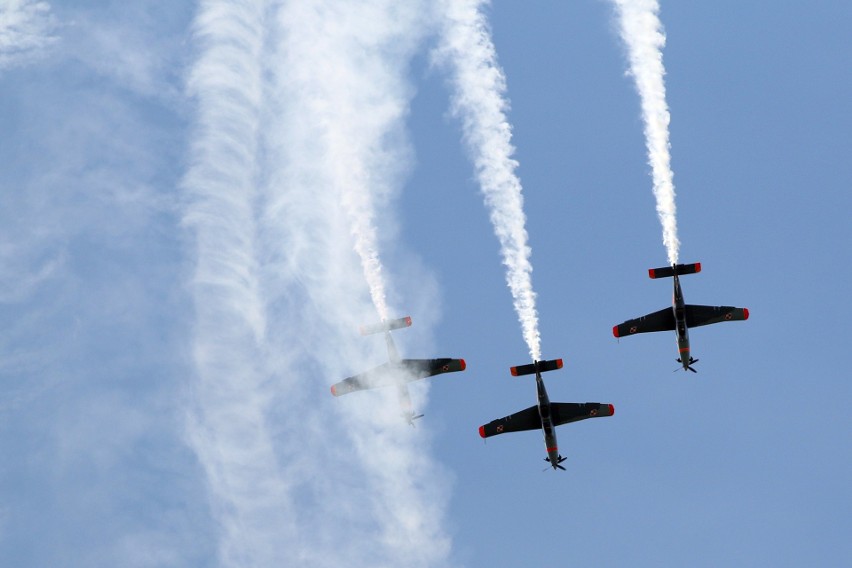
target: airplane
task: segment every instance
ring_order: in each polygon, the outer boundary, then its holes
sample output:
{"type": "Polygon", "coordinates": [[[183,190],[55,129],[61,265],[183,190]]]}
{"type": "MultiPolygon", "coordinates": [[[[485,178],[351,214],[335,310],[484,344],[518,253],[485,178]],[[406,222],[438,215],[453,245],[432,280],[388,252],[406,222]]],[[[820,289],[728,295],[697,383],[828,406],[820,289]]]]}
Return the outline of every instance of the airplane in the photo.
{"type": "Polygon", "coordinates": [[[536,377],[538,404],[508,416],[493,421],[480,427],[479,434],[483,438],[505,433],[541,429],[543,433],[547,455],[545,459],[555,471],[557,469],[566,470],[561,464],[566,458],[560,455],[558,449],[555,427],[560,425],[590,418],[612,416],[614,412],[614,405],[594,402],[580,403],[551,403],[540,373],[563,368],[563,359],[535,361],[531,364],[511,368],[511,374],[516,377],[535,373],[536,377]]]}
{"type": "Polygon", "coordinates": [[[463,371],[467,367],[464,359],[441,358],[435,359],[401,359],[391,336],[390,331],[411,326],[412,320],[410,316],[384,321],[368,326],[361,327],[360,331],[362,336],[384,332],[387,345],[389,362],[368,371],[348,378],[331,386],[331,393],[336,397],[357,391],[396,385],[402,416],[413,427],[414,421],[425,415],[413,412],[408,386],[409,382],[444,373],[463,371]]]}
{"type": "Polygon", "coordinates": [[[749,309],[730,306],[709,306],[685,304],[678,276],[701,272],[701,263],[679,264],[649,270],[649,275],[652,279],[672,277],[674,285],[673,306],[635,319],[628,320],[621,324],[613,327],[613,335],[618,338],[640,333],[676,330],[679,359],[683,369],[698,373],[691,365],[699,361],[691,356],[688,329],[726,321],[743,321],[749,318],[749,309]]]}

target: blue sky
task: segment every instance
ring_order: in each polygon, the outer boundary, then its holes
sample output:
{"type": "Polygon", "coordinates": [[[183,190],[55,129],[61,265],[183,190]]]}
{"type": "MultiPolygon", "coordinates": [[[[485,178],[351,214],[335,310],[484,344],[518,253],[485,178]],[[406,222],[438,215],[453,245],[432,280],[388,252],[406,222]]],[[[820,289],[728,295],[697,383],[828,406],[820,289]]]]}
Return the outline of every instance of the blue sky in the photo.
{"type": "Polygon", "coordinates": [[[441,15],[420,2],[306,3],[12,2],[0,20],[0,308],[5,323],[0,339],[0,557],[18,566],[174,566],[325,565],[488,566],[546,563],[653,566],[848,565],[852,499],[844,325],[852,316],[848,293],[850,249],[850,9],[838,3],[661,2],[681,262],[702,262],[703,271],[682,280],[686,302],[748,307],[749,321],[701,328],[691,334],[698,375],[678,371],[673,333],[613,339],[612,325],[670,305],[670,282],[648,280],[647,269],[667,263],[650,183],[639,103],[609,1],[496,3],[485,9],[511,104],[508,114],[524,197],[543,358],[564,358],[565,369],[544,376],[552,401],[614,403],[616,416],[562,427],[557,432],[567,472],[544,471],[542,436],[535,431],[480,440],[477,426],[535,403],[533,381],[509,376],[508,367],[529,362],[493,231],[452,100],[448,66],[433,59],[441,15]],[[353,242],[352,222],[371,210],[391,316],[411,315],[415,325],[394,335],[405,357],[465,357],[468,369],[412,388],[415,406],[426,414],[414,430],[399,420],[392,391],[330,397],[329,385],[384,360],[381,338],[360,338],[356,328],[377,318],[353,242]]]}

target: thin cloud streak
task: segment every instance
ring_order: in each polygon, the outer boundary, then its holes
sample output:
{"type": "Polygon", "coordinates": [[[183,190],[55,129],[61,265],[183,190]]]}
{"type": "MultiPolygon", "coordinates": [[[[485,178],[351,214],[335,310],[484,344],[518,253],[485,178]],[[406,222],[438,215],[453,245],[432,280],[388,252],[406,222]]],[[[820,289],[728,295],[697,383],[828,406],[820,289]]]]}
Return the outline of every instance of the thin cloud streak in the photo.
{"type": "Polygon", "coordinates": [[[613,0],[617,10],[621,37],[627,46],[630,66],[629,74],[633,76],[641,102],[649,164],[652,168],[653,184],[657,212],[663,229],[663,242],[666,248],[670,264],[677,264],[680,244],[677,235],[675,192],[671,167],[669,132],[670,113],[667,106],[664,79],[665,72],[662,53],[666,37],[658,16],[659,6],[657,0],[613,0]]]}
{"type": "Polygon", "coordinates": [[[512,156],[515,150],[511,143],[511,126],[506,116],[509,106],[505,96],[506,80],[498,62],[483,8],[488,3],[483,0],[464,0],[442,2],[443,19],[438,57],[451,68],[453,87],[453,111],[462,119],[465,139],[472,155],[475,168],[495,232],[500,242],[503,262],[507,269],[506,277],[526,342],[533,360],[541,359],[540,335],[532,279],[531,250],[528,244],[521,183],[515,172],[518,163],[512,156]]]}

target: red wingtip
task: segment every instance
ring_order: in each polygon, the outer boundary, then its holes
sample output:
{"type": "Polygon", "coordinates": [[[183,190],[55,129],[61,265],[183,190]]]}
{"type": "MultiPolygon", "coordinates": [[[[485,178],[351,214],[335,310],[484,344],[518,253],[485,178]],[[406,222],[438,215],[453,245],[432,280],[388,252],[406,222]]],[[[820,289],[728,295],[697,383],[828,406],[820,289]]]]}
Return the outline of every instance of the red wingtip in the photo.
{"type": "Polygon", "coordinates": [[[655,279],[655,269],[649,269],[648,271],[650,279],[655,279]]]}
{"type": "Polygon", "coordinates": [[[744,319],[747,320],[749,319],[749,310],[746,308],[743,309],[744,315],[744,319]]]}
{"type": "Polygon", "coordinates": [[[556,368],[559,369],[563,368],[563,361],[561,358],[556,360],[556,368]]]}
{"type": "Polygon", "coordinates": [[[511,375],[516,377],[518,376],[516,367],[511,367],[510,369],[511,375]]]}
{"type": "Polygon", "coordinates": [[[463,371],[466,369],[466,363],[464,359],[460,359],[460,370],[463,371]]]}
{"type": "Polygon", "coordinates": [[[407,327],[412,325],[412,319],[410,316],[406,316],[404,319],[407,327]]]}
{"type": "Polygon", "coordinates": [[[486,438],[485,433],[484,425],[479,427],[479,433],[482,438],[486,438]]]}
{"type": "Polygon", "coordinates": [[[330,390],[333,396],[337,396],[336,390],[336,386],[334,385],[332,385],[330,390]]]}
{"type": "Polygon", "coordinates": [[[695,263],[695,272],[697,273],[701,272],[701,263],[695,263]]]}
{"type": "Polygon", "coordinates": [[[614,326],[612,329],[612,334],[613,332],[614,337],[618,338],[619,336],[618,330],[618,326],[614,326]]]}
{"type": "Polygon", "coordinates": [[[614,406],[615,405],[609,404],[610,416],[613,416],[615,411],[614,406]]]}

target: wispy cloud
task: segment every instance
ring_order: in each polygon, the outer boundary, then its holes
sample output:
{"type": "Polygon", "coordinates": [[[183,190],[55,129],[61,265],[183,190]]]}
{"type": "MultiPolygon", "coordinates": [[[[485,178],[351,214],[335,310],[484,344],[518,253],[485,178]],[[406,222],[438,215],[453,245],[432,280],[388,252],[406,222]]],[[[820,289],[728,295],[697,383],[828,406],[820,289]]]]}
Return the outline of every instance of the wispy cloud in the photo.
{"type": "MultiPolygon", "coordinates": [[[[0,335],[2,454],[17,456],[0,471],[4,522],[0,534],[0,557],[14,565],[150,566],[165,558],[184,565],[202,562],[210,548],[204,537],[211,523],[203,514],[205,499],[194,480],[198,475],[195,459],[184,445],[175,418],[181,403],[180,378],[186,373],[179,349],[186,312],[181,292],[173,200],[182,132],[180,119],[156,101],[133,96],[121,77],[105,75],[64,50],[48,49],[41,42],[3,75],[4,112],[0,116],[4,137],[0,157],[8,167],[0,168],[0,306],[5,324],[0,335]],[[140,553],[145,546],[157,546],[157,553],[140,553]]],[[[3,3],[2,10],[27,8],[64,30],[77,14],[74,5],[48,12],[46,3],[3,3]]],[[[164,22],[148,41],[173,37],[181,21],[164,22]]],[[[120,36],[123,24],[112,19],[107,8],[99,25],[112,26],[120,36]]],[[[63,34],[62,39],[73,53],[80,47],[63,34]]],[[[163,81],[161,89],[175,88],[163,81]]]]}
{"type": "MultiPolygon", "coordinates": [[[[193,53],[168,52],[184,35],[186,20],[157,21],[155,1],[134,7],[135,19],[117,15],[118,7],[97,12],[64,4],[56,9],[64,43],[36,65],[15,69],[15,81],[3,92],[13,111],[0,114],[3,130],[15,133],[15,144],[0,144],[0,157],[13,167],[0,169],[0,304],[6,324],[0,341],[2,447],[4,455],[25,456],[0,471],[4,495],[0,508],[0,557],[39,565],[122,566],[190,565],[435,566],[447,564],[452,553],[446,520],[450,477],[433,456],[428,422],[411,429],[399,418],[394,391],[374,391],[341,400],[331,397],[328,385],[386,359],[381,337],[360,338],[357,328],[379,317],[356,245],[357,227],[372,226],[365,250],[397,254],[393,206],[410,164],[405,122],[413,92],[407,69],[430,24],[426,2],[282,2],[206,0],[199,3],[185,47],[193,53]],[[186,96],[174,80],[187,58],[186,96]],[[189,132],[179,110],[194,109],[189,132]],[[137,46],[151,43],[153,54],[136,55],[137,46]],[[41,548],[33,534],[58,544],[41,548]],[[104,61],[95,54],[101,48],[113,50],[104,61]]],[[[422,284],[407,274],[405,306],[433,308],[434,283],[427,273],[422,284]]],[[[402,301],[393,272],[418,263],[407,257],[379,273],[389,314],[402,301]]],[[[425,338],[440,314],[412,312],[416,328],[399,338],[402,352],[414,337],[425,338]]],[[[419,407],[428,393],[425,386],[414,390],[419,407]]]]}
{"type": "Polygon", "coordinates": [[[29,0],[6,0],[0,7],[0,70],[13,66],[24,64],[42,55],[49,46],[56,41],[55,30],[56,24],[48,2],[29,0]]]}
{"type": "Polygon", "coordinates": [[[671,165],[669,134],[670,116],[666,99],[662,50],[665,44],[665,34],[658,16],[659,6],[657,0],[613,0],[618,14],[620,34],[628,49],[630,72],[634,79],[641,101],[649,163],[652,167],[653,187],[658,215],[663,228],[663,242],[666,248],[670,264],[677,264],[680,244],[677,235],[675,193],[671,165]]]}
{"type": "Polygon", "coordinates": [[[443,17],[438,57],[451,69],[453,85],[453,104],[455,113],[462,119],[465,139],[473,157],[475,168],[495,232],[499,240],[508,283],[526,342],[533,360],[541,359],[540,338],[532,279],[531,250],[528,245],[521,183],[515,172],[519,162],[512,158],[511,127],[507,117],[506,80],[498,62],[484,10],[487,0],[463,0],[439,2],[443,17]]]}
{"type": "Polygon", "coordinates": [[[181,86],[183,66],[187,64],[186,36],[161,32],[172,23],[185,21],[191,17],[192,3],[174,2],[165,3],[146,0],[137,2],[87,3],[73,7],[58,5],[55,10],[57,19],[61,19],[61,37],[56,47],[67,59],[78,61],[94,72],[109,78],[126,90],[134,94],[161,101],[173,108],[180,108],[185,103],[181,86]]]}

